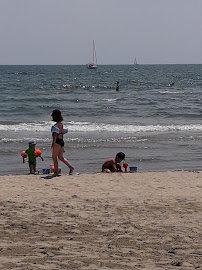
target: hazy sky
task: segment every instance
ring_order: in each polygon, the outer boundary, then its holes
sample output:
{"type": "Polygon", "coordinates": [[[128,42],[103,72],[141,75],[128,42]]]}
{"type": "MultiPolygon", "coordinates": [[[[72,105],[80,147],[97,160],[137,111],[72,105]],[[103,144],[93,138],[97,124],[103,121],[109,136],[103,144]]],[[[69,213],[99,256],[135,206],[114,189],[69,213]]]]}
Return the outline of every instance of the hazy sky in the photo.
{"type": "Polygon", "coordinates": [[[164,64],[177,63],[182,64],[191,63],[202,64],[202,0],[0,0],[0,64],[86,64],[92,60],[92,40],[95,40],[98,64],[130,64],[134,62],[135,56],[139,64],[164,64]]]}

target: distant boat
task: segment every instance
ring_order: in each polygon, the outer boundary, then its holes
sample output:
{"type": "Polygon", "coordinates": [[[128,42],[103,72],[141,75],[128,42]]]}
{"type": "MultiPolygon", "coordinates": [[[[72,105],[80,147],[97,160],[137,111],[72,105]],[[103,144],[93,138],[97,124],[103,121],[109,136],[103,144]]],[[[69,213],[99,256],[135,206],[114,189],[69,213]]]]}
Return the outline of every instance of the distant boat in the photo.
{"type": "Polygon", "coordinates": [[[135,57],[134,64],[135,66],[135,70],[137,70],[137,64],[138,66],[137,59],[135,57]]]}
{"type": "Polygon", "coordinates": [[[89,68],[87,69],[96,69],[97,67],[97,60],[95,46],[94,39],[93,41],[93,61],[89,63],[88,63],[87,67],[89,68]]]}

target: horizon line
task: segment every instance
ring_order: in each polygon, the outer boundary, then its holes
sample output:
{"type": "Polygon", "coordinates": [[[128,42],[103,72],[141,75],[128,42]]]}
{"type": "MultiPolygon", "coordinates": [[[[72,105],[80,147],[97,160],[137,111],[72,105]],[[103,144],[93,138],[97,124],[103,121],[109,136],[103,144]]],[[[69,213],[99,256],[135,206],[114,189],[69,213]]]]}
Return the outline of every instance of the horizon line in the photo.
{"type": "MultiPolygon", "coordinates": [[[[142,64],[136,64],[138,65],[130,64],[99,64],[96,66],[116,66],[120,65],[124,66],[136,66],[153,65],[202,65],[202,63],[144,63],[142,64]]],[[[0,66],[87,66],[87,64],[0,64],[0,66]]]]}

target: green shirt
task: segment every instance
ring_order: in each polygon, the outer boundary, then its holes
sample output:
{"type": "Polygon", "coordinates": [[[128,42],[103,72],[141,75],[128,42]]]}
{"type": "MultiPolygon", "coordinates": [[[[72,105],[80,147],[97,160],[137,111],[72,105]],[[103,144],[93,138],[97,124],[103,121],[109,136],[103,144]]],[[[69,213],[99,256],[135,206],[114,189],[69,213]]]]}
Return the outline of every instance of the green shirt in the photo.
{"type": "Polygon", "coordinates": [[[25,152],[28,156],[29,161],[29,165],[31,162],[31,164],[36,165],[36,157],[34,156],[35,148],[35,147],[30,146],[25,152]]]}

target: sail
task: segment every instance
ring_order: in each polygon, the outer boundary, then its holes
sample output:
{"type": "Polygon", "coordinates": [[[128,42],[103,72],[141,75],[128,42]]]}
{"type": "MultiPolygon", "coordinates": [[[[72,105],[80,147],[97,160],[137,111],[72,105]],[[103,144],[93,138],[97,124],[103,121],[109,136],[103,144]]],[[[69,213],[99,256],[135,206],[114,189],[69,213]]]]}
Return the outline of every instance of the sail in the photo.
{"type": "Polygon", "coordinates": [[[87,65],[89,69],[96,69],[97,67],[97,59],[95,47],[95,43],[93,39],[93,60],[90,64],[89,62],[88,65],[87,65]]]}

